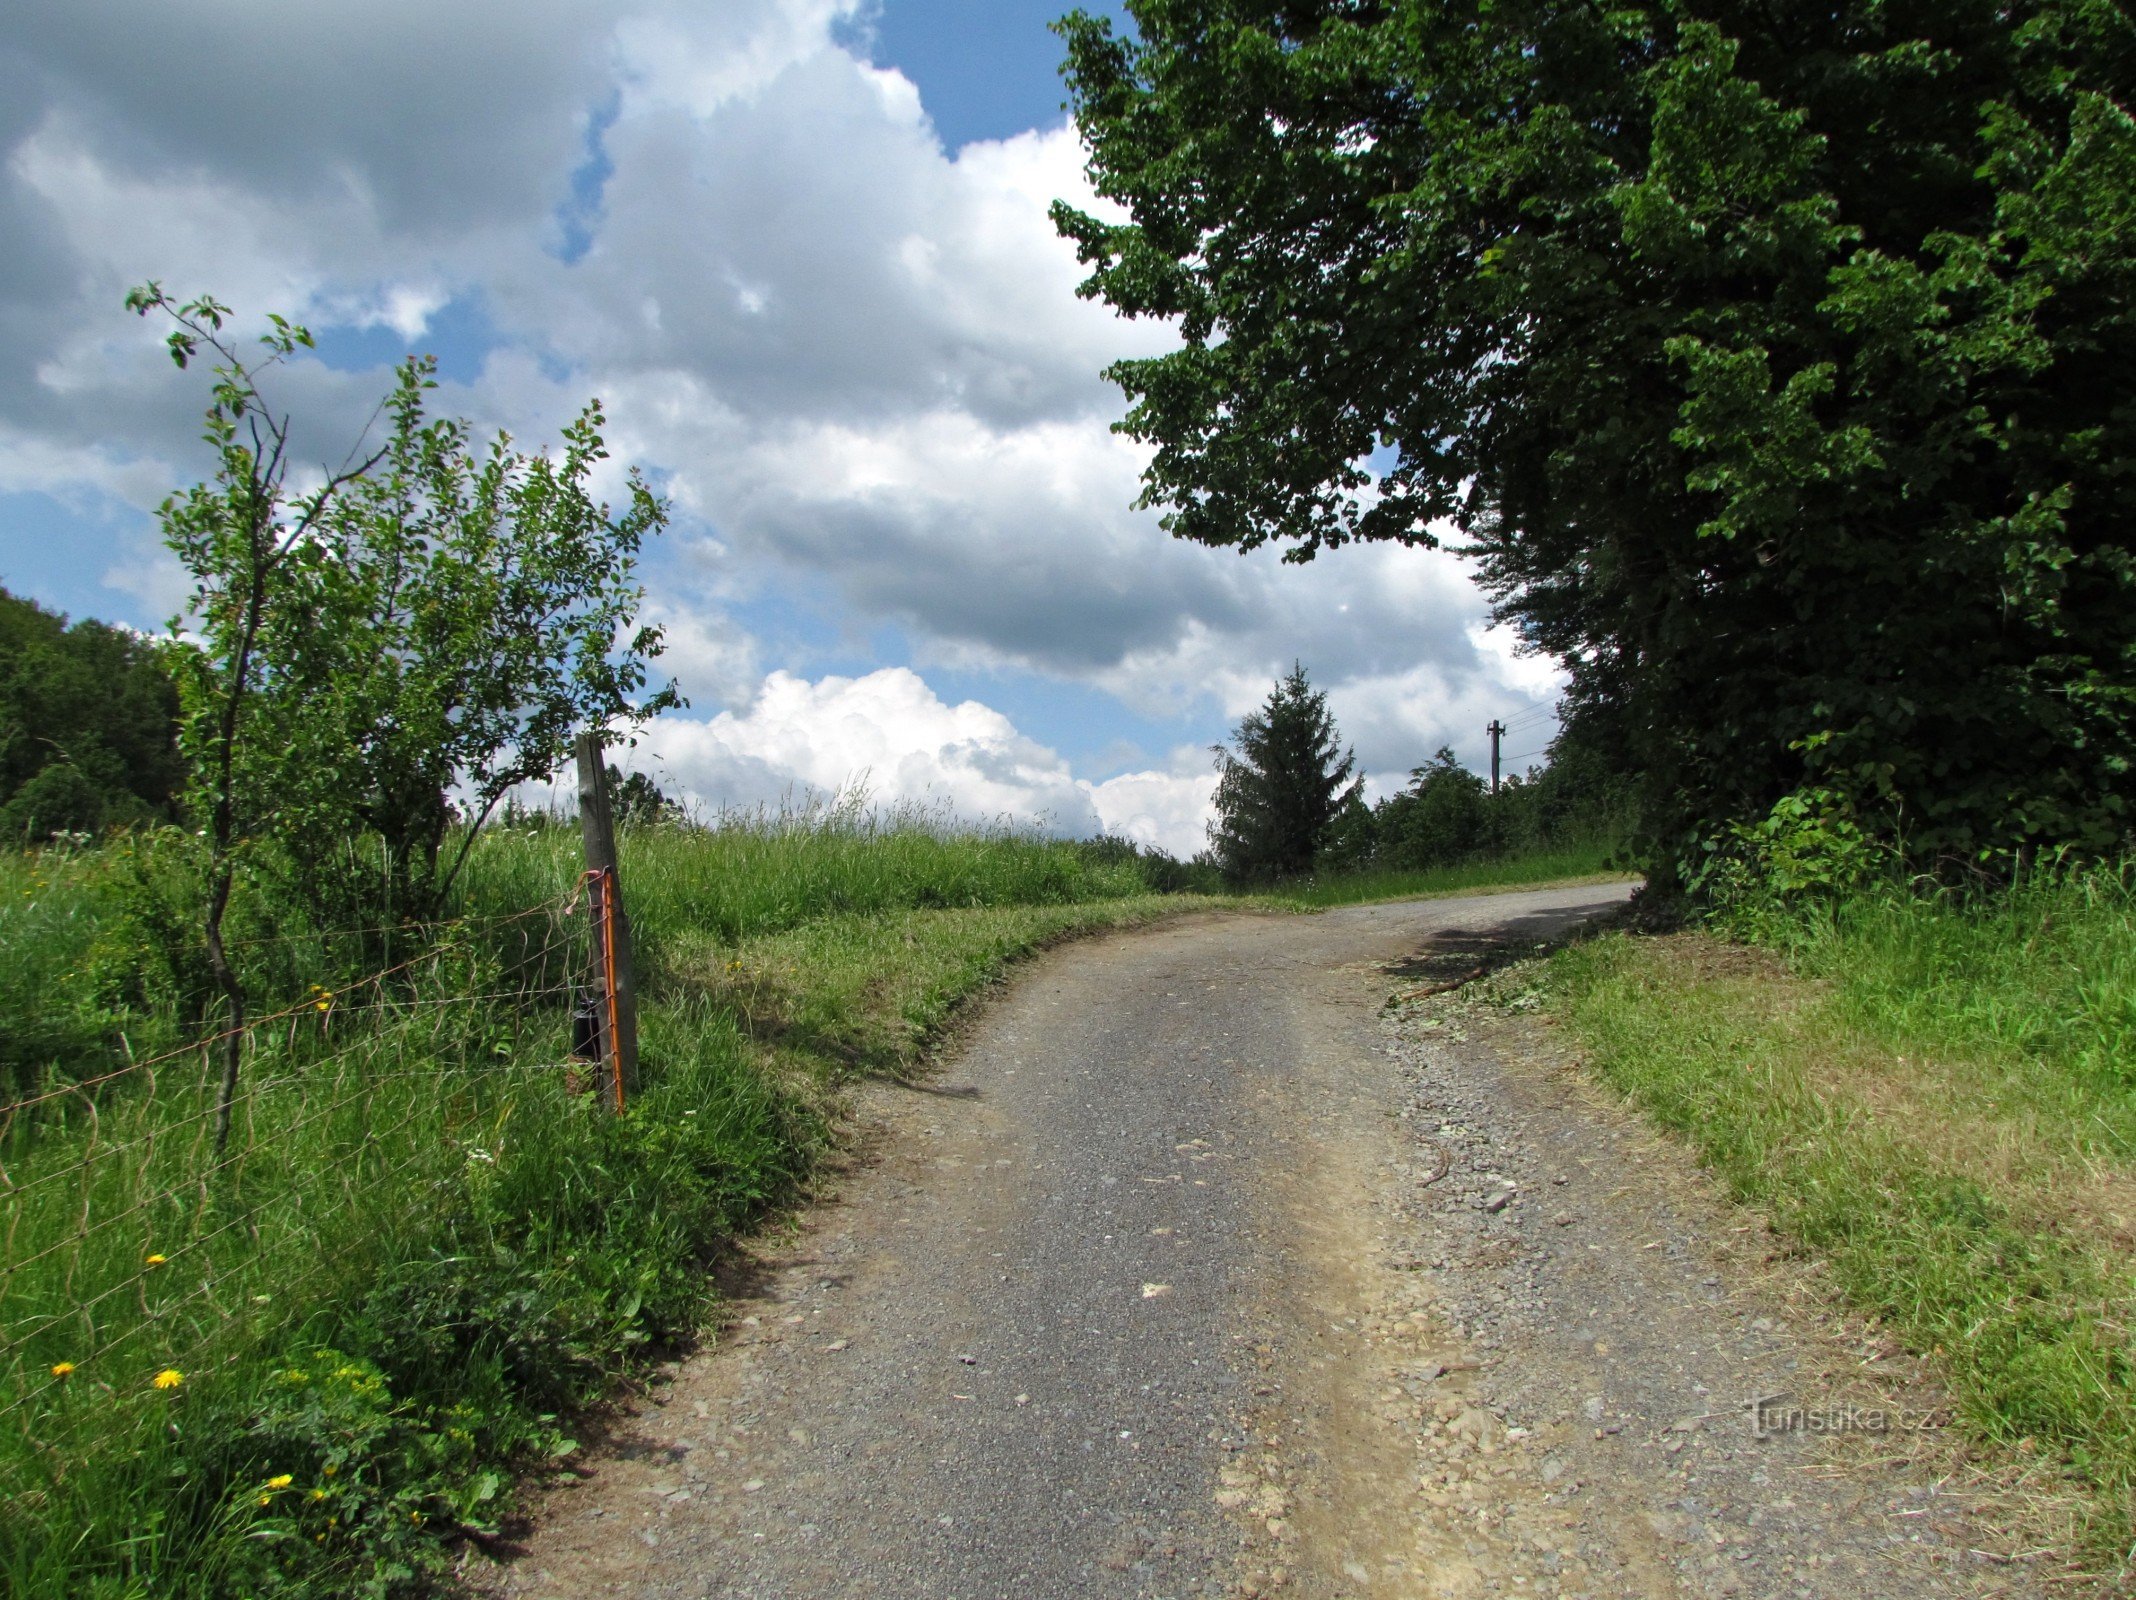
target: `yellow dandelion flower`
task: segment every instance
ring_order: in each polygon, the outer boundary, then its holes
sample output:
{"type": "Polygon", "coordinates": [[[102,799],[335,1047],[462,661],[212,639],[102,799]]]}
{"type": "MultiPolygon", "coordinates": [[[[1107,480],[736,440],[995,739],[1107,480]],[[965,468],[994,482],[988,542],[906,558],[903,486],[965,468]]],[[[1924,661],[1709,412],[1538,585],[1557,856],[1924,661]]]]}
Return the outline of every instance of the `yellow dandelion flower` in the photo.
{"type": "Polygon", "coordinates": [[[271,1490],[281,1490],[290,1487],[293,1482],[293,1475],[285,1473],[270,1477],[267,1481],[267,1487],[271,1490]]]}
{"type": "Polygon", "coordinates": [[[315,1008],[322,1013],[330,1011],[331,1005],[328,1000],[322,999],[315,1002],[315,1008]]]}
{"type": "Polygon", "coordinates": [[[270,1506],[272,1496],[263,1494],[257,1497],[257,1504],[262,1507],[270,1506]]]}
{"type": "Polygon", "coordinates": [[[69,1377],[76,1369],[76,1365],[68,1361],[62,1361],[51,1365],[50,1370],[52,1378],[63,1381],[69,1377]]]}
{"type": "Polygon", "coordinates": [[[327,1491],[322,1488],[315,1488],[309,1492],[309,1498],[314,1502],[323,1500],[327,1498],[327,1491]]]}
{"type": "Polygon", "coordinates": [[[152,1269],[158,1268],[167,1263],[167,1256],[160,1253],[150,1253],[144,1259],[145,1268],[152,1269]]]}
{"type": "Polygon", "coordinates": [[[172,1368],[166,1368],[156,1373],[152,1380],[153,1386],[159,1390],[174,1390],[184,1383],[184,1373],[172,1368]]]}

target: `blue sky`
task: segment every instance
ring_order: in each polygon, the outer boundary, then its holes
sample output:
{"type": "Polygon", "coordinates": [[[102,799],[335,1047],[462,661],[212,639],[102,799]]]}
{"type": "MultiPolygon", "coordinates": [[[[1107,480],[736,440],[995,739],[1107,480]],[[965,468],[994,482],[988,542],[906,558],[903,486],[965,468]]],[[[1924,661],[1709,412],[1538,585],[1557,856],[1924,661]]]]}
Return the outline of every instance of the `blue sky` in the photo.
{"type": "Polygon", "coordinates": [[[1055,3],[1031,5],[1014,0],[887,0],[874,20],[869,46],[874,61],[897,67],[916,83],[944,142],[954,147],[978,139],[999,139],[1030,128],[1057,126],[1064,118],[1065,89],[1059,71],[1063,51],[1049,24],[1072,9],[1112,19],[1117,30],[1132,34],[1133,23],[1122,4],[1088,0],[1078,7],[1055,3]]]}
{"type": "Polygon", "coordinates": [[[1084,831],[1101,825],[1191,850],[1208,807],[1207,748],[1294,658],[1304,659],[1383,787],[1445,742],[1480,761],[1483,723],[1549,701],[1550,673],[1516,657],[1453,556],[1372,548],[1299,568],[1177,545],[1133,505],[1141,456],[1109,431],[1122,399],[1096,376],[1109,360],[1168,347],[1168,329],[1122,322],[1073,294],[1079,270],[1043,214],[1056,196],[1087,203],[1046,6],[958,0],[605,0],[330,3],[241,18],[218,0],[117,0],[31,14],[0,43],[0,325],[0,583],[71,612],[159,627],[183,600],[183,578],[155,547],[153,504],[204,466],[191,437],[203,395],[117,307],[126,285],[147,277],[309,323],[319,358],[283,375],[281,395],[325,456],[356,434],[402,353],[437,355],[443,405],[537,443],[599,393],[618,456],[646,467],[676,510],[643,575],[693,710],[646,741],[640,757],[707,806],[866,778],[874,792],[1084,831]],[[171,74],[142,39],[182,29],[252,92],[230,97],[205,75],[171,74]]]}

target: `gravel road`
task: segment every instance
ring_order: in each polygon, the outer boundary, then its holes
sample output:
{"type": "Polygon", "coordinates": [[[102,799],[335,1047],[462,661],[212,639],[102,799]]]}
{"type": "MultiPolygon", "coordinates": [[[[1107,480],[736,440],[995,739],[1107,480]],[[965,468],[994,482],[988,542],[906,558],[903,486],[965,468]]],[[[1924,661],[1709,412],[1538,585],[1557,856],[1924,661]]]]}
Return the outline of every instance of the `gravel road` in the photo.
{"type": "Polygon", "coordinates": [[[1934,1400],[1879,1351],[1852,1349],[1763,1266],[1756,1223],[1715,1201],[1684,1161],[1566,1071],[1532,1023],[1499,1030],[1385,1007],[1404,960],[1552,934],[1619,901],[1621,889],[1584,887],[1274,917],[1202,918],[1067,947],[1023,969],[928,1086],[869,1091],[867,1156],[764,1260],[715,1344],[676,1368],[595,1455],[590,1477],[548,1490],[521,1553],[468,1576],[489,1594],[556,1600],[602,1595],[779,1600],[1084,1600],[1136,1596],[1842,1596],[1870,1600],[2033,1592],[1976,1505],[1952,1491],[1922,1433],[1828,1435],[1805,1425],[1869,1398],[1934,1400]],[[1802,1410],[1761,1438],[1744,1407],[1761,1394],[1802,1410]]]}

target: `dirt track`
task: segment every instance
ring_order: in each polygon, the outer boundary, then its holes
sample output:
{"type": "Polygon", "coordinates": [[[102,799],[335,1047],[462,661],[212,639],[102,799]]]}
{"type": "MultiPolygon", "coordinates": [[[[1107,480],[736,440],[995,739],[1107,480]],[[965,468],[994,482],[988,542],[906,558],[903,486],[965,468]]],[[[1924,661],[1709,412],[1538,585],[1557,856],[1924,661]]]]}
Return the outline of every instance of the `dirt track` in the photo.
{"type": "Polygon", "coordinates": [[[1390,964],[1475,936],[1532,940],[1615,902],[1620,890],[1583,888],[1345,910],[1311,918],[1214,918],[1070,947],[1021,973],[930,1087],[872,1093],[866,1159],[775,1253],[721,1335],[618,1429],[586,1482],[552,1491],[520,1556],[470,1577],[498,1595],[986,1600],[1121,1596],[1813,1595],[1871,1599],[2031,1592],[1979,1512],[1936,1484],[1932,1434],[1855,1431],[1836,1441],[1809,1429],[1877,1403],[1934,1402],[1878,1351],[1843,1348],[1764,1266],[1757,1224],[1712,1200],[1683,1161],[1562,1069],[1535,1025],[1389,1020],[1390,964]],[[1778,1395],[1763,1431],[1745,1406],[1778,1395]]]}

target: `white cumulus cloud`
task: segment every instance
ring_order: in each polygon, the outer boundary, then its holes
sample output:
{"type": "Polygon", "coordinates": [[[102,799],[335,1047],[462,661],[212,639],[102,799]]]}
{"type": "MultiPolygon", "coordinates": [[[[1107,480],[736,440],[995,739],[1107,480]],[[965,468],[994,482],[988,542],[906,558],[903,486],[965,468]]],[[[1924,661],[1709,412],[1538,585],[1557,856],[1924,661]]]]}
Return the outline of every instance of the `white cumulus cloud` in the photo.
{"type": "Polygon", "coordinates": [[[788,797],[833,794],[859,787],[877,804],[953,809],[969,821],[1007,820],[1074,835],[1094,832],[1099,820],[1087,794],[1057,753],[1024,736],[1005,715],[976,701],[947,704],[909,668],[886,668],[858,677],[831,676],[812,681],[779,669],[769,673],[750,705],[703,720],[667,719],[655,724],[641,745],[647,762],[705,811],[779,804],[788,797]]]}
{"type": "Polygon", "coordinates": [[[1213,818],[1216,777],[1211,763],[1197,751],[1189,759],[1198,759],[1199,770],[1129,772],[1086,787],[1106,833],[1129,838],[1142,845],[1159,847],[1184,860],[1206,847],[1208,825],[1213,818]]]}
{"type": "MultiPolygon", "coordinates": [[[[1094,206],[1074,132],[1061,127],[945,150],[918,87],[844,39],[864,0],[461,0],[333,0],[281,10],[195,0],[23,9],[0,49],[0,487],[150,508],[169,486],[199,474],[199,373],[179,375],[118,297],[145,277],[236,302],[250,326],[275,309],[330,333],[385,330],[417,348],[452,311],[495,333],[476,382],[446,385],[439,403],[539,441],[598,393],[617,460],[641,462],[676,503],[653,610],[694,708],[655,732],[650,749],[707,803],[774,801],[792,784],[834,789],[865,769],[877,793],[1198,849],[1210,781],[1201,758],[1090,783],[1051,747],[985,704],[941,701],[923,676],[938,669],[1031,674],[1167,726],[1159,741],[1217,737],[1297,658],[1327,690],[1366,767],[1397,778],[1443,741],[1478,760],[1486,722],[1551,698],[1555,677],[1507,648],[1457,557],[1427,550],[1344,550],[1302,568],[1176,544],[1135,501],[1145,452],[1109,431],[1123,400],[1099,374],[1111,361],[1166,349],[1172,334],[1075,296],[1081,270],[1045,214],[1054,197],[1094,206]],[[815,607],[844,642],[835,676],[777,629],[749,619],[815,607]],[[214,71],[173,69],[170,37],[214,71]]],[[[384,387],[384,375],[303,362],[278,376],[278,395],[307,420],[300,458],[338,461],[384,387]]],[[[88,579],[161,606],[177,588],[170,564],[84,519],[88,579]]]]}
{"type": "Polygon", "coordinates": [[[860,790],[877,806],[953,812],[967,821],[1006,823],[1080,837],[1107,831],[1187,857],[1204,845],[1215,779],[1203,751],[1181,750],[1171,770],[1124,773],[1099,784],[1076,778],[1058,753],[1022,734],[1008,717],[976,700],[947,704],[912,670],[892,667],[857,677],[831,676],[812,681],[781,670],[771,671],[750,703],[703,720],[667,719],[655,724],[625,764],[652,773],[667,791],[702,814],[794,803],[860,790]]]}

